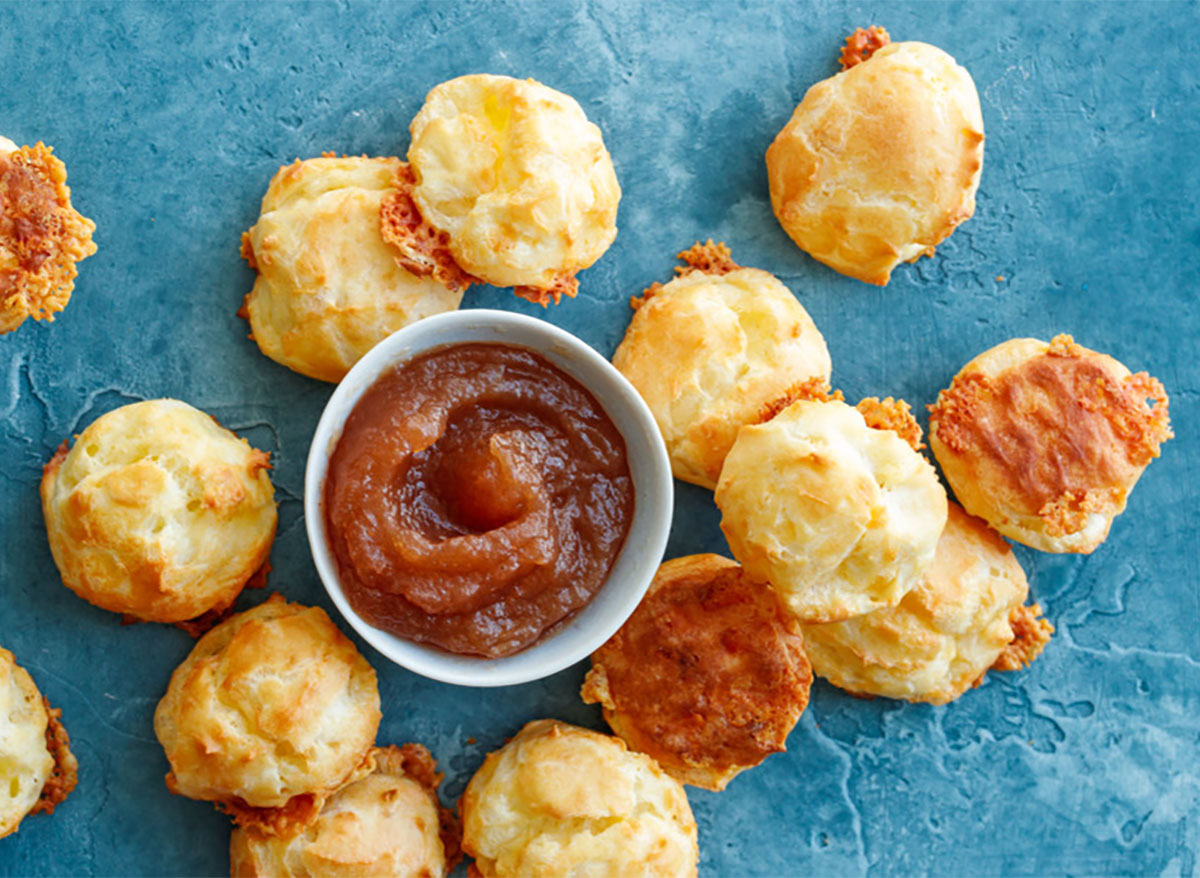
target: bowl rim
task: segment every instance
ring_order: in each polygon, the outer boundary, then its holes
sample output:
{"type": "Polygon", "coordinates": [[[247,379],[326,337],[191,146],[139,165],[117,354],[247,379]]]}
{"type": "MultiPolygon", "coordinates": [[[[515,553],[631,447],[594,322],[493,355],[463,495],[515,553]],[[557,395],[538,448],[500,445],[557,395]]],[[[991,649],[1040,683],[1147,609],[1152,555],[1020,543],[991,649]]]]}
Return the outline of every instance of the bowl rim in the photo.
{"type": "Polygon", "coordinates": [[[665,553],[673,511],[673,479],[666,447],[650,409],[628,379],[584,340],[549,322],[512,311],[467,308],[428,317],[400,329],[383,339],[355,364],[328,398],[310,441],[304,479],[305,528],[312,558],[325,591],[345,620],[373,648],[395,664],[439,682],[472,687],[493,687],[521,684],[548,677],[588,657],[619,629],[640,603],[665,553]],[[586,388],[597,399],[624,439],[635,490],[635,508],[626,540],[604,582],[591,599],[554,633],[509,657],[487,658],[459,655],[411,641],[370,625],[354,610],[343,591],[326,532],[324,512],[325,479],[328,463],[348,417],[364,394],[387,369],[436,347],[490,340],[536,351],[586,388]],[[621,594],[604,615],[587,612],[612,585],[618,570],[623,574],[621,594]],[[648,459],[633,456],[636,438],[649,449],[648,459]],[[482,335],[476,339],[445,338],[456,331],[482,335]],[[505,330],[521,333],[522,339],[505,340],[505,330]],[[531,658],[552,651],[558,654],[539,662],[531,658]],[[612,403],[618,399],[625,412],[614,412],[612,403]],[[572,369],[568,360],[580,361],[578,370],[572,369]],[[629,436],[628,426],[635,426],[638,436],[629,436]],[[591,380],[578,373],[592,372],[591,380]]]}

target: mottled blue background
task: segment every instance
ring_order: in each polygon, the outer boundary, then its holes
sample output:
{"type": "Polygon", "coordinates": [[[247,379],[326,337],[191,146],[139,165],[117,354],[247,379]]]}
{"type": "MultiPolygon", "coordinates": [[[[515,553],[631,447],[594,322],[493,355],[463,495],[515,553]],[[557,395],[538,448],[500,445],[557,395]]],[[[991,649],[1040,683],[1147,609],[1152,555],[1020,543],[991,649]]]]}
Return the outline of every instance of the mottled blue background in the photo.
{"type": "MultiPolygon", "coordinates": [[[[267,181],[280,164],[327,150],[404,155],[408,124],[430,86],[458,74],[482,71],[534,77],[575,96],[603,130],[624,190],[617,243],[582,279],[580,298],[545,312],[496,289],[471,289],[464,305],[512,308],[555,321],[610,355],[628,321],[627,297],[670,273],[673,253],[708,235],[729,242],[738,261],[774,271],[797,293],[829,340],[836,382],[849,396],[895,394],[923,409],[969,357],[1009,337],[1063,332],[1161,378],[1170,392],[1177,437],[1147,472],[1106,544],[1088,558],[1017,551],[1058,633],[1031,671],[998,675],[946,708],[853,699],[820,682],[786,752],[716,794],[688,789],[701,832],[703,874],[1194,874],[1200,846],[1200,531],[1197,524],[1200,308],[1200,179],[1200,14],[1195,4],[1176,4],[554,3],[491,4],[0,5],[0,132],[22,143],[45,139],[67,163],[76,204],[98,223],[99,253],[85,263],[72,303],[59,319],[0,338],[0,637],[64,713],[81,765],[80,787],[52,818],[32,817],[0,845],[0,874],[227,874],[228,821],[207,805],[167,794],[150,716],[172,670],[192,646],[184,632],[155,624],[127,627],[63,589],[47,548],[36,490],[41,468],[61,440],[118,404],[170,394],[198,405],[272,453],[281,518],[270,583],[291,598],[329,606],[310,560],[300,510],[307,442],[331,389],[261,357],[235,312],[253,277],[238,255],[238,234],[254,221],[267,181]],[[841,37],[868,23],[944,47],[973,73],[983,103],[988,145],[977,214],[929,260],[899,269],[885,290],[848,280],[810,260],[787,240],[770,213],[762,154],[808,86],[833,71],[841,37]]],[[[582,664],[548,680],[506,690],[474,691],[440,685],[396,668],[365,647],[381,678],[384,742],[424,741],[446,769],[445,798],[455,800],[484,755],[531,718],[552,716],[601,727],[599,711],[578,701],[582,664]]],[[[670,552],[726,551],[709,494],[681,485],[670,552]]]]}

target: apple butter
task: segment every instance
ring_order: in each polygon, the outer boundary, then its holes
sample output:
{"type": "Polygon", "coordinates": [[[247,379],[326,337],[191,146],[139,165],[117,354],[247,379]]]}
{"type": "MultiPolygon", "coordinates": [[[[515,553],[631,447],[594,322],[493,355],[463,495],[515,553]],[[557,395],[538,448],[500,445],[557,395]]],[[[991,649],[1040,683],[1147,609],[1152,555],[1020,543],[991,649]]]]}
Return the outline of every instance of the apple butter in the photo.
{"type": "Polygon", "coordinates": [[[330,460],[325,487],[325,522],[344,591],[353,608],[373,626],[459,654],[498,657],[521,651],[588,603],[602,585],[626,539],[634,509],[634,492],[623,438],[601,406],[586,389],[539,354],[520,347],[491,343],[462,343],[434,349],[402,363],[380,377],[353,408],[330,460]]]}

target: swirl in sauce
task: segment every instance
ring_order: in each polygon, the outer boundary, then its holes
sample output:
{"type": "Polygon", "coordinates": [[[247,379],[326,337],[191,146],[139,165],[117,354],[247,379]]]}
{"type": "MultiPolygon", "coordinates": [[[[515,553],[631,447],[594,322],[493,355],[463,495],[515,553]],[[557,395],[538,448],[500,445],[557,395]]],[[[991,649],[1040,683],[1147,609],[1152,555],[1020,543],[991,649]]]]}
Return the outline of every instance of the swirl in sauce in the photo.
{"type": "Polygon", "coordinates": [[[623,438],[595,398],[577,382],[535,352],[503,344],[469,343],[440,347],[400,364],[379,378],[353,408],[330,460],[325,487],[325,521],[343,589],[354,609],[373,626],[459,654],[499,657],[521,651],[588,603],[603,584],[627,536],[634,509],[634,493],[623,438]]]}

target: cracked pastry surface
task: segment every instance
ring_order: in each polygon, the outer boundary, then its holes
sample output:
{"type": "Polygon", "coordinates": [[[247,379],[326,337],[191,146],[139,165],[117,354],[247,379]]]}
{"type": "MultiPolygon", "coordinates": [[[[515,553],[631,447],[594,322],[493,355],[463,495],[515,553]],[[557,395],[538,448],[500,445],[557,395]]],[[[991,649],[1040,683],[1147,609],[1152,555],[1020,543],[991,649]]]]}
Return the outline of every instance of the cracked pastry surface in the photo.
{"type": "Polygon", "coordinates": [[[802,305],[780,281],[768,272],[737,266],[727,255],[718,259],[701,244],[679,255],[689,266],[669,283],[653,285],[635,304],[636,310],[612,361],[646,401],[665,439],[675,477],[713,490],[725,459],[741,426],[754,421],[759,410],[797,382],[815,378],[827,384],[832,367],[825,340],[802,305]]]}
{"type": "Polygon", "coordinates": [[[933,254],[936,246],[973,214],[983,158],[984,128],[977,92],[969,73],[941,49],[917,41],[882,45],[850,68],[812,86],[769,148],[766,157],[772,207],[782,227],[799,247],[834,270],[866,282],[885,286],[897,264],[933,254]]]}
{"type": "Polygon", "coordinates": [[[266,356],[302,374],[324,381],[338,382],[365,353],[389,334],[422,318],[458,308],[463,291],[453,292],[432,277],[419,277],[399,266],[380,229],[382,204],[394,191],[396,175],[404,164],[396,158],[338,157],[329,154],[283,166],[270,181],[257,222],[243,237],[243,254],[258,275],[243,307],[255,340],[266,356]]]}
{"type": "Polygon", "coordinates": [[[60,710],[50,708],[27,671],[17,664],[12,653],[0,646],[0,792],[0,839],[16,832],[25,816],[42,812],[51,813],[76,786],[77,762],[69,747],[69,739],[59,720],[60,710]]]}
{"type": "MultiPolygon", "coordinates": [[[[451,865],[439,830],[443,819],[435,791],[441,778],[429,750],[415,743],[374,749],[371,754],[375,767],[371,773],[339,790],[328,799],[315,821],[289,837],[270,836],[256,827],[235,827],[230,840],[231,875],[235,878],[364,878],[368,876],[407,878],[440,878],[451,865]]],[[[451,853],[457,850],[457,841],[451,841],[451,853]]]]}
{"type": "Polygon", "coordinates": [[[1028,665],[1040,652],[1053,629],[1040,615],[1040,607],[1023,605],[1029,592],[1026,577],[1008,544],[981,520],[970,516],[952,502],[933,563],[923,580],[895,605],[839,622],[804,626],[805,643],[815,672],[841,688],[854,693],[945,705],[981,682],[989,669],[1012,670],[1028,665]]]}
{"type": "Polygon", "coordinates": [[[653,757],[666,772],[681,782],[719,791],[738,773],[785,749],[785,740],[807,705],[812,676],[799,623],[781,606],[769,588],[746,579],[737,563],[713,554],[674,558],[661,565],[642,602],[619,631],[592,656],[592,666],[581,689],[584,702],[602,704],[606,721],[630,747],[653,757]]]}
{"type": "Polygon", "coordinates": [[[250,578],[265,564],[274,536],[277,519],[268,455],[219,425],[211,416],[177,400],[163,399],[125,405],[96,419],[78,437],[68,452],[65,441],[44,470],[40,491],[50,549],[66,586],[94,605],[146,621],[175,623],[230,606],[250,578]]]}
{"type": "Polygon", "coordinates": [[[28,318],[50,320],[67,305],[74,287],[77,263],[97,251],[92,236],[96,225],[72,207],[65,166],[44,143],[21,147],[0,135],[0,335],[15,330],[28,318]]]}
{"type": "Polygon", "coordinates": [[[1124,510],[1127,498],[1146,466],[1160,454],[1161,444],[1171,437],[1168,397],[1161,383],[1144,372],[1133,374],[1114,358],[1077,345],[1069,335],[1058,335],[1049,343],[1033,339],[1012,339],[982,353],[964,366],[930,409],[930,445],[961,505],[1006,536],[1042,551],[1090,553],[1106,539],[1114,517],[1124,510]]]}
{"type": "Polygon", "coordinates": [[[714,498],[722,513],[721,527],[735,556],[753,579],[770,582],[779,596],[801,621],[812,623],[836,621],[897,603],[921,578],[932,563],[937,542],[946,521],[947,499],[931,464],[895,431],[870,427],[861,412],[838,400],[800,399],[765,423],[743,426],[725,462],[714,498]]]}
{"type": "Polygon", "coordinates": [[[166,783],[173,793],[218,803],[243,825],[257,825],[268,834],[284,834],[315,819],[329,794],[372,770],[370,751],[381,717],[375,671],[321,609],[288,603],[277,593],[260,605],[232,617],[203,636],[173,674],[154,715],[154,729],[171,766],[166,783]]]}
{"type": "MultiPolygon", "coordinates": [[[[479,74],[458,77],[433,87],[410,127],[412,137],[408,158],[415,181],[410,194],[422,217],[436,230],[446,234],[446,245],[460,269],[488,284],[518,287],[518,294],[543,302],[575,293],[574,273],[593,264],[615,239],[619,185],[599,128],[590,122],[575,99],[532,80],[479,74]]],[[[395,242],[403,251],[407,246],[403,237],[395,242]]]]}
{"type": "Polygon", "coordinates": [[[554,720],[528,722],[505,746],[491,753],[469,783],[461,801],[464,850],[475,858],[474,870],[480,876],[555,876],[572,874],[616,878],[626,876],[696,876],[698,856],[696,824],[682,786],[646,755],[630,752],[620,739],[554,720]]]}

